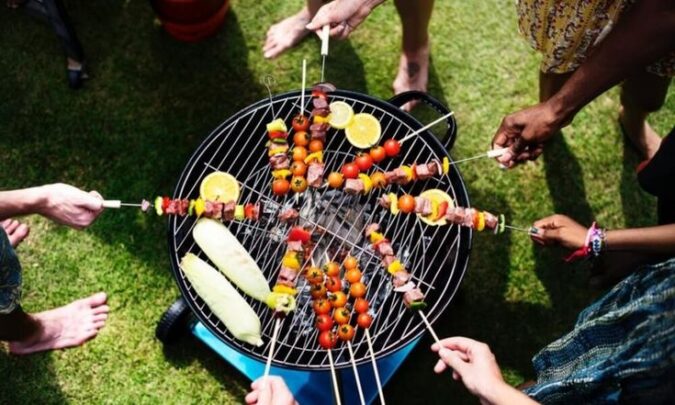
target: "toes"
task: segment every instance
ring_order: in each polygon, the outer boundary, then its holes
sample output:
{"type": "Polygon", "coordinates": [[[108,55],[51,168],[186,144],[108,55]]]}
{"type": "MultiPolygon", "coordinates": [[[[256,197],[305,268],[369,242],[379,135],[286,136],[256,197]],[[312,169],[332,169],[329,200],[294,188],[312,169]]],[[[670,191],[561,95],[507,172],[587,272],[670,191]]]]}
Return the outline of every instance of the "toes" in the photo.
{"type": "Polygon", "coordinates": [[[85,299],[89,306],[93,308],[98,307],[106,303],[107,299],[107,295],[103,292],[99,292],[85,299]]]}
{"type": "Polygon", "coordinates": [[[3,223],[3,227],[8,235],[12,235],[19,225],[20,223],[17,221],[13,219],[9,219],[3,223]]]}
{"type": "Polygon", "coordinates": [[[108,317],[108,313],[102,313],[98,314],[95,314],[92,319],[93,323],[101,322],[101,321],[105,322],[106,321],[108,317]]]}
{"type": "Polygon", "coordinates": [[[98,331],[99,330],[103,328],[105,326],[106,322],[107,321],[103,320],[101,321],[97,321],[92,324],[93,328],[98,331]]]}

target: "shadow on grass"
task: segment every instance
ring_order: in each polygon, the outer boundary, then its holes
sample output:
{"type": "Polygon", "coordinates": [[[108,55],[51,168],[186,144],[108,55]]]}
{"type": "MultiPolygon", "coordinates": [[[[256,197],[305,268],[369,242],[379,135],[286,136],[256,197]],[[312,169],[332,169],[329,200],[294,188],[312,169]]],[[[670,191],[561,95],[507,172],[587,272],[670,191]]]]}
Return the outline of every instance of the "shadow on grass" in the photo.
{"type": "Polygon", "coordinates": [[[2,383],[4,388],[0,394],[0,404],[64,404],[68,403],[60,388],[52,364],[52,360],[49,353],[45,353],[22,357],[12,356],[0,348],[0,364],[9,371],[6,375],[2,374],[2,383]]]}
{"type": "Polygon", "coordinates": [[[620,191],[623,213],[626,223],[626,228],[641,227],[655,225],[657,221],[654,215],[655,209],[646,209],[646,207],[655,207],[654,198],[640,188],[637,184],[637,175],[636,168],[640,162],[640,159],[636,153],[626,141],[623,142],[623,163],[621,176],[620,191]],[[635,208],[640,206],[640,210],[635,208]]]}

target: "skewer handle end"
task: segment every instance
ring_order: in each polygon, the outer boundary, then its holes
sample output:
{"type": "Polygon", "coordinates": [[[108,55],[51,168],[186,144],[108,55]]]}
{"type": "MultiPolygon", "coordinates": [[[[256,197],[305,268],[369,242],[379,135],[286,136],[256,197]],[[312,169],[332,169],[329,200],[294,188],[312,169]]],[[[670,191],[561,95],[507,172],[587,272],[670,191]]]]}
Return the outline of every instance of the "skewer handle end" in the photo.
{"type": "Polygon", "coordinates": [[[508,148],[500,148],[502,149],[497,149],[491,150],[487,152],[487,157],[492,158],[499,157],[503,155],[507,150],[508,152],[508,148]]]}
{"type": "Polygon", "coordinates": [[[121,208],[121,200],[104,200],[102,204],[103,207],[106,208],[117,208],[117,209],[121,208]]]}
{"type": "Polygon", "coordinates": [[[330,31],[330,26],[325,24],[322,28],[321,43],[321,55],[324,56],[328,55],[328,51],[330,31]]]}

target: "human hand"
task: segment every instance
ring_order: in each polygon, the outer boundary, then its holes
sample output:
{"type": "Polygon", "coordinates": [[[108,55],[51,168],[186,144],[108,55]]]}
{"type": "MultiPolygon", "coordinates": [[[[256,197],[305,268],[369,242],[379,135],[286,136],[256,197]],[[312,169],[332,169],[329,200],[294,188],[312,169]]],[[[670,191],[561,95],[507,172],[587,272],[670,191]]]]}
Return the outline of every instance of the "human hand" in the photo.
{"type": "Polygon", "coordinates": [[[536,242],[543,245],[552,245],[559,244],[568,249],[575,250],[580,248],[585,245],[588,228],[586,228],[567,216],[556,214],[536,221],[533,226],[537,228],[539,232],[531,234],[531,238],[536,242]]]}
{"type": "Polygon", "coordinates": [[[42,186],[41,191],[44,197],[44,202],[39,213],[61,224],[69,226],[78,229],[82,229],[88,226],[96,219],[103,209],[102,205],[103,199],[101,195],[95,191],[86,192],[66,184],[59,183],[42,186]]]}
{"type": "Polygon", "coordinates": [[[446,370],[449,365],[453,370],[453,379],[462,381],[470,392],[485,401],[491,402],[496,389],[506,384],[503,379],[497,362],[488,345],[474,340],[462,337],[452,337],[440,340],[440,346],[436,343],[431,346],[432,350],[439,353],[440,359],[434,368],[435,372],[439,374],[446,370]]]}
{"type": "Polygon", "coordinates": [[[374,8],[381,4],[385,0],[334,0],[320,8],[310,23],[306,25],[306,29],[317,32],[318,36],[323,26],[330,25],[330,36],[339,39],[345,39],[364,21],[374,8]]]}
{"type": "Polygon", "coordinates": [[[543,150],[543,143],[552,137],[568,122],[558,114],[553,102],[544,102],[505,116],[493,138],[492,145],[493,149],[509,148],[504,154],[497,158],[498,162],[508,168],[528,160],[535,160],[540,156],[543,150]]]}
{"type": "Polygon", "coordinates": [[[261,405],[299,405],[287,387],[282,378],[275,376],[269,376],[267,377],[262,377],[253,382],[251,385],[252,390],[245,398],[246,403],[250,405],[254,404],[261,405]]]}

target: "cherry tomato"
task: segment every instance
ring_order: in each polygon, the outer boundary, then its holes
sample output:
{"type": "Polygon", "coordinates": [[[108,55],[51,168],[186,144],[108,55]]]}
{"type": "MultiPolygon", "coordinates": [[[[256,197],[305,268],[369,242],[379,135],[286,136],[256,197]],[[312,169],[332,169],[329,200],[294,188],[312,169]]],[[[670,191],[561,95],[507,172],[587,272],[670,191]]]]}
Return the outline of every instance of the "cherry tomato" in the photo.
{"type": "Polygon", "coordinates": [[[358,268],[358,261],[355,257],[351,256],[347,256],[349,257],[346,257],[343,263],[343,267],[344,266],[346,270],[350,270],[358,268]]]}
{"type": "Polygon", "coordinates": [[[361,172],[365,172],[369,170],[373,165],[373,160],[371,156],[369,154],[365,153],[360,153],[355,160],[355,163],[358,167],[361,172]]]}
{"type": "Polygon", "coordinates": [[[343,175],[337,172],[331,172],[328,177],[328,183],[331,188],[340,188],[342,185],[344,181],[343,175]]]}
{"type": "Polygon", "coordinates": [[[368,301],[362,298],[359,298],[355,300],[354,305],[354,309],[357,313],[361,314],[367,312],[369,308],[369,304],[368,301]]]}
{"type": "Polygon", "coordinates": [[[387,181],[385,176],[383,172],[379,171],[372,173],[370,177],[374,188],[383,188],[387,185],[387,181]]]}
{"type": "Polygon", "coordinates": [[[307,280],[310,284],[318,284],[323,282],[324,280],[324,273],[320,268],[316,267],[310,267],[306,272],[305,276],[307,280]]]}
{"type": "Polygon", "coordinates": [[[310,137],[308,133],[303,130],[296,132],[293,137],[293,143],[297,146],[303,146],[303,147],[308,145],[310,141],[310,137]]]}
{"type": "Polygon", "coordinates": [[[361,279],[362,275],[361,271],[358,268],[354,269],[348,270],[345,276],[346,280],[351,284],[359,282],[361,279]]]}
{"type": "Polygon", "coordinates": [[[347,309],[343,307],[344,308],[336,308],[333,314],[333,317],[336,323],[339,325],[347,324],[349,322],[351,313],[347,309]]]}
{"type": "Polygon", "coordinates": [[[334,323],[332,318],[330,316],[326,314],[321,314],[323,315],[318,315],[316,318],[315,325],[318,330],[322,332],[330,330],[333,326],[334,323]]]}
{"type": "Polygon", "coordinates": [[[313,309],[316,314],[319,315],[329,314],[332,309],[332,306],[329,300],[325,299],[318,299],[313,302],[313,309]]]}
{"type": "Polygon", "coordinates": [[[307,149],[303,146],[296,146],[295,148],[294,146],[292,153],[292,157],[293,161],[304,161],[308,154],[307,149]]]}
{"type": "Polygon", "coordinates": [[[308,118],[302,114],[298,114],[293,118],[292,122],[292,126],[295,131],[306,131],[309,127],[310,123],[308,118]]]}
{"type": "Polygon", "coordinates": [[[304,176],[306,173],[307,169],[307,165],[302,161],[293,161],[293,162],[290,167],[291,173],[295,176],[304,176]]]}
{"type": "Polygon", "coordinates": [[[373,147],[370,151],[369,154],[373,161],[377,163],[380,162],[385,159],[386,155],[386,153],[385,149],[381,146],[375,146],[377,147],[373,147]]]}
{"type": "Polygon", "coordinates": [[[326,289],[325,285],[320,283],[321,284],[315,284],[311,286],[310,292],[311,296],[315,299],[318,299],[326,297],[327,290],[326,289]]]}
{"type": "Polygon", "coordinates": [[[399,210],[405,213],[411,213],[415,211],[415,198],[410,195],[406,194],[401,196],[398,200],[398,206],[399,210]]]}
{"type": "MultiPolygon", "coordinates": [[[[358,326],[364,329],[366,329],[370,327],[373,319],[371,315],[366,313],[360,313],[357,318],[357,322],[358,326]]],[[[332,327],[332,322],[331,325],[332,327]]]]}
{"type": "Polygon", "coordinates": [[[393,157],[397,155],[400,151],[401,147],[400,143],[396,140],[392,139],[388,139],[384,144],[385,154],[389,157],[393,157]]]}
{"type": "MultiPolygon", "coordinates": [[[[303,192],[307,189],[308,185],[306,178],[301,176],[294,176],[291,180],[291,188],[294,192],[298,193],[302,193],[303,192]]],[[[295,162],[293,163],[297,163],[299,162],[295,162]]]]}
{"type": "Polygon", "coordinates": [[[331,294],[330,298],[329,299],[334,309],[335,308],[340,308],[345,306],[347,302],[347,296],[344,292],[340,291],[331,294]]]}
{"type": "Polygon", "coordinates": [[[360,282],[358,282],[350,285],[350,295],[355,298],[361,298],[365,296],[366,294],[366,285],[360,282]]]}
{"type": "Polygon", "coordinates": [[[332,262],[328,262],[324,267],[324,270],[326,274],[330,277],[334,277],[339,276],[340,272],[340,268],[338,263],[331,261],[332,262]]]}
{"type": "Polygon", "coordinates": [[[299,241],[303,243],[308,243],[311,239],[311,232],[305,229],[301,226],[295,226],[288,232],[288,241],[299,241]]]}
{"type": "Polygon", "coordinates": [[[331,292],[335,292],[340,291],[342,287],[342,283],[340,279],[340,278],[334,276],[326,279],[326,289],[331,292]]]}
{"type": "Polygon", "coordinates": [[[358,166],[354,163],[347,163],[342,166],[341,172],[344,177],[348,179],[353,179],[357,178],[360,171],[359,170],[358,166]]]}
{"type": "Polygon", "coordinates": [[[355,332],[354,328],[350,325],[346,324],[342,325],[338,328],[338,337],[343,341],[350,341],[354,336],[355,332]]]}
{"type": "Polygon", "coordinates": [[[322,151],[324,147],[323,142],[317,139],[313,140],[309,143],[309,148],[310,152],[315,152],[322,151]]]}
{"type": "Polygon", "coordinates": [[[329,331],[324,331],[319,334],[318,341],[320,346],[325,349],[331,349],[335,346],[337,342],[337,338],[335,334],[331,331],[327,330],[329,331]]]}
{"type": "Polygon", "coordinates": [[[288,192],[290,188],[290,184],[288,180],[284,179],[277,179],[272,182],[272,188],[273,194],[278,195],[284,195],[288,192]]]}

